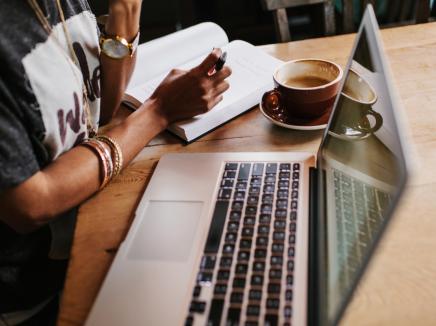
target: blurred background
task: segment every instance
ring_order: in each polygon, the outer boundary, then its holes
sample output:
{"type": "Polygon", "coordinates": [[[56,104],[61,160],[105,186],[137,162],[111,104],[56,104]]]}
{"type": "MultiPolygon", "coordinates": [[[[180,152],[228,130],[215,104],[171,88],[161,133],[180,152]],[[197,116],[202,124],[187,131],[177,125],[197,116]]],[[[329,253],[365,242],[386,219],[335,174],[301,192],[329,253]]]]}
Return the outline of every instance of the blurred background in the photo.
{"type": "MultiPolygon", "coordinates": [[[[298,40],[326,35],[341,34],[355,31],[359,24],[363,9],[367,3],[372,3],[375,8],[378,20],[382,28],[430,21],[435,20],[436,12],[435,0],[335,0],[331,1],[323,0],[164,0],[158,1],[144,0],[142,5],[141,32],[141,43],[159,37],[204,21],[212,21],[224,28],[230,40],[241,39],[257,45],[293,40],[298,40]]],[[[97,16],[107,13],[107,2],[99,0],[88,0],[97,16]]]]}

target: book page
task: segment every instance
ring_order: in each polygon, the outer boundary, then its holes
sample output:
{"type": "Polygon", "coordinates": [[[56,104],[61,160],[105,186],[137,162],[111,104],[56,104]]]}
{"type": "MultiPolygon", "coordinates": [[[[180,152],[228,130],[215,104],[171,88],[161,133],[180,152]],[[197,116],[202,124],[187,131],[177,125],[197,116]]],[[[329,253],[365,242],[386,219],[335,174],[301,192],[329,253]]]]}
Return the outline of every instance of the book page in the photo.
{"type": "Polygon", "coordinates": [[[226,34],[222,28],[216,24],[210,22],[206,22],[188,28],[140,45],[137,50],[137,56],[136,65],[127,89],[131,89],[157,76],[168,72],[173,68],[181,65],[193,59],[206,54],[212,51],[213,47],[221,47],[229,42],[226,34]]]}

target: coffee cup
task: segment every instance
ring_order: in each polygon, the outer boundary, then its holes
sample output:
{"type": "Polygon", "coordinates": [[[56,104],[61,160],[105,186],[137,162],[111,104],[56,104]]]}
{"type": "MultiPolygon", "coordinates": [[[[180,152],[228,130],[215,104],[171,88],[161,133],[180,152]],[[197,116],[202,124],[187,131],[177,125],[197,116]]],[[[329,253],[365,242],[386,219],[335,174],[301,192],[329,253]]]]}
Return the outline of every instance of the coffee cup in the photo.
{"type": "Polygon", "coordinates": [[[377,102],[377,95],[370,83],[354,70],[350,69],[337,105],[337,112],[335,115],[335,119],[332,123],[329,133],[338,138],[349,140],[358,140],[366,138],[380,129],[383,123],[383,119],[379,112],[374,111],[372,107],[377,102]]]}
{"type": "Polygon", "coordinates": [[[283,122],[296,119],[305,120],[311,120],[316,119],[324,115],[330,111],[334,103],[336,96],[339,91],[340,84],[343,74],[341,67],[335,63],[326,60],[318,59],[300,59],[287,62],[277,68],[273,75],[274,89],[264,94],[262,98],[262,108],[270,115],[283,122]]]}

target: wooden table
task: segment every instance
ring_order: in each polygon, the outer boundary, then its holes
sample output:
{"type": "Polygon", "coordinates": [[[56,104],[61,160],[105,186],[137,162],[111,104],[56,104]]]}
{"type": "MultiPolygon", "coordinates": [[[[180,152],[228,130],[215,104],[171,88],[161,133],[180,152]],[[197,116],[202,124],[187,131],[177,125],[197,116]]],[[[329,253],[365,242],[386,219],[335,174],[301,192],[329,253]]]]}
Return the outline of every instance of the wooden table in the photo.
{"type": "MultiPolygon", "coordinates": [[[[436,325],[436,112],[436,22],[386,30],[382,32],[386,50],[393,72],[394,79],[404,106],[418,167],[394,220],[343,319],[343,325],[436,325]]],[[[273,126],[254,109],[188,146],[182,145],[178,139],[166,133],[160,135],[150,143],[112,184],[81,206],[79,215],[68,273],[60,311],[59,325],[82,325],[90,309],[120,243],[128,230],[133,213],[159,159],[164,153],[181,152],[266,151],[304,150],[317,151],[322,132],[303,132],[286,130],[273,126]]],[[[355,35],[346,35],[261,47],[268,53],[285,60],[309,57],[318,57],[332,60],[345,65],[355,35]]]]}

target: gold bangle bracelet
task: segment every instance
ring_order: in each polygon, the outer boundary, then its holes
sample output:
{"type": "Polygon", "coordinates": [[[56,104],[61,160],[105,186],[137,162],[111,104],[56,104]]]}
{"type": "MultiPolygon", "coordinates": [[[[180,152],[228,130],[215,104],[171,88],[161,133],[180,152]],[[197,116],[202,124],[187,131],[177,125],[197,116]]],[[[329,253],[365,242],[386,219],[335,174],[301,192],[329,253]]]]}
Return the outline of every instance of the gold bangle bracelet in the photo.
{"type": "Polygon", "coordinates": [[[102,176],[102,180],[99,189],[103,189],[108,183],[111,179],[113,174],[113,165],[111,157],[107,150],[101,143],[101,142],[95,139],[85,139],[81,144],[91,149],[98,155],[100,163],[102,176]]]}
{"type": "Polygon", "coordinates": [[[112,138],[108,136],[104,135],[100,135],[95,138],[106,143],[111,149],[113,154],[114,164],[115,165],[114,170],[114,176],[118,176],[121,171],[123,167],[123,155],[120,147],[118,143],[112,138]]]}

